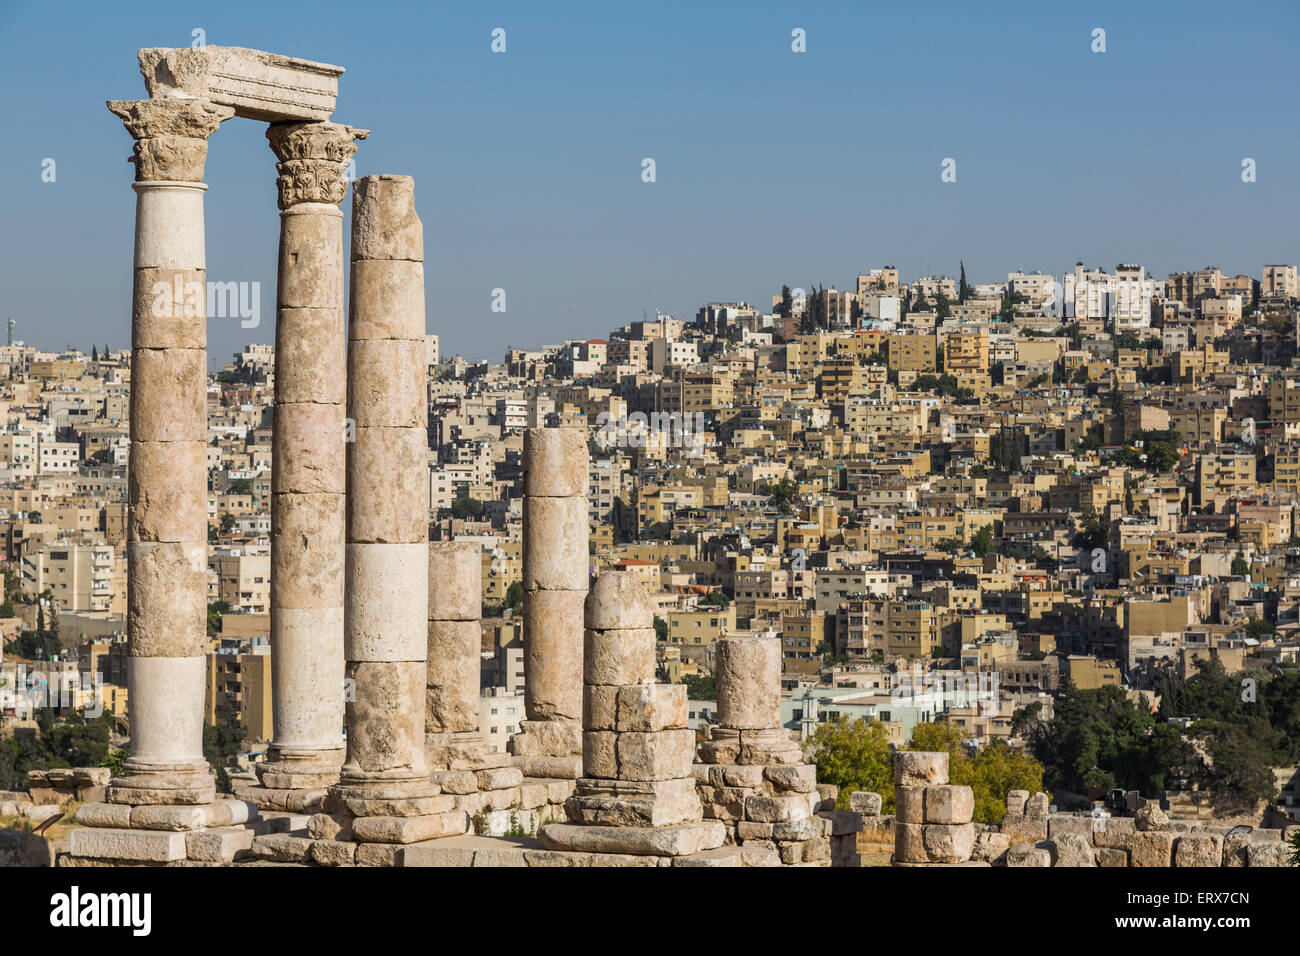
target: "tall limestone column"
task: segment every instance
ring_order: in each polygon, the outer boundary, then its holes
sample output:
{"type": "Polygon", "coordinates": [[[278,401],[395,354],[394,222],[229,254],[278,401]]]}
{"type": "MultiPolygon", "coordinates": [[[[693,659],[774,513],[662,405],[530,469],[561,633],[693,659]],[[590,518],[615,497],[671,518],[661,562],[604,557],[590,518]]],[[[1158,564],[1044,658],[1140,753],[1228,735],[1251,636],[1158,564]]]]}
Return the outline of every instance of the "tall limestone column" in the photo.
{"type": "Polygon", "coordinates": [[[235,111],[200,99],[161,98],[107,103],[134,138],[137,195],[133,293],[128,536],[128,633],[131,752],[123,776],[112,780],[106,799],[114,804],[207,804],[214,799],[213,776],[201,749],[206,668],[207,528],[206,294],[203,177],[208,137],[235,111]]]}
{"type": "Polygon", "coordinates": [[[271,626],[274,732],[266,763],[257,765],[266,805],[305,810],[336,780],[343,759],[344,681],[344,601],[346,340],[343,303],[343,253],[341,204],[347,192],[346,166],[368,131],[326,122],[272,123],[265,133],[278,160],[278,203],[281,213],[276,326],[271,558],[271,626]]]}
{"type": "Polygon", "coordinates": [[[585,430],[577,428],[528,428],[524,434],[523,550],[525,702],[526,717],[510,744],[515,764],[527,777],[576,779],[582,774],[582,708],[583,610],[589,583],[588,454],[585,430]]]}
{"type": "Polygon", "coordinates": [[[347,757],[325,804],[327,811],[352,815],[358,863],[396,865],[403,844],[466,832],[469,818],[431,781],[425,755],[425,718],[428,591],[428,477],[425,330],[422,227],[414,206],[413,178],[383,175],[356,179],[353,193],[351,313],[348,331],[348,415],[355,423],[355,440],[348,444],[345,632],[347,700],[347,757]]]}

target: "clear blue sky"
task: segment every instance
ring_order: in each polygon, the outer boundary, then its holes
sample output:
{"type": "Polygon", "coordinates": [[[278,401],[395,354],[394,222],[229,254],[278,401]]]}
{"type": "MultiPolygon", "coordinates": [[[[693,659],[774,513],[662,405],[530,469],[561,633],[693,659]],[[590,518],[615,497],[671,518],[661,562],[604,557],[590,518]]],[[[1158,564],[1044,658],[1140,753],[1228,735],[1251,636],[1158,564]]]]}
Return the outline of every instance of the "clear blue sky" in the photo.
{"type": "MultiPolygon", "coordinates": [[[[0,321],[15,316],[20,339],[41,347],[129,345],[133,204],[130,138],[103,101],[144,96],[134,52],[144,46],[188,46],[197,26],[211,43],[259,48],[345,66],[335,120],[373,130],[357,156],[358,173],[411,173],[425,226],[429,331],[442,335],[444,352],[499,360],[503,349],[603,333],[658,307],[688,320],[703,301],[744,299],[763,306],[782,283],[851,286],[857,272],[892,263],[909,279],[922,272],[955,275],[962,258],[972,281],[1003,279],[1008,271],[1138,262],[1159,273],[1213,264],[1257,277],[1263,262],[1299,262],[1300,139],[1293,63],[1300,8],[1293,0],[1247,3],[780,3],[261,3],[183,4],[139,0],[112,5],[0,0],[0,73],[6,93],[6,147],[0,151],[0,321]],[[944,157],[957,159],[957,183],[939,182],[944,157]],[[489,51],[492,28],[507,30],[507,53],[489,51]],[[1256,159],[1258,182],[1241,183],[1241,160],[1256,159]],[[491,289],[506,289],[508,312],[491,312],[491,289]],[[791,52],[791,29],[806,29],[807,53],[791,52]],[[1089,50],[1094,27],[1107,30],[1107,53],[1089,50]],[[642,158],[656,159],[657,183],[641,182],[642,158]],[[57,162],[57,182],[40,181],[45,157],[57,162]]],[[[206,175],[208,278],[263,283],[263,325],[250,331],[230,319],[210,323],[210,356],[219,365],[244,341],[272,341],[277,222],[274,161],[259,123],[232,119],[212,139],[206,175]]]]}

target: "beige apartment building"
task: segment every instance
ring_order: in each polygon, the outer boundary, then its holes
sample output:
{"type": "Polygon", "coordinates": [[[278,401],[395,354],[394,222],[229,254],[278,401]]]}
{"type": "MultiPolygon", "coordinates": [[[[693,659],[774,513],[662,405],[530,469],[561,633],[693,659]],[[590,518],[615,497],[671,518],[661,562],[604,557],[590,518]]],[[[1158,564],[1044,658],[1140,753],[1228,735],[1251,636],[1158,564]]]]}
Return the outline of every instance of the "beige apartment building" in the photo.
{"type": "Polygon", "coordinates": [[[49,589],[59,610],[125,613],[126,595],[126,557],[107,544],[60,542],[44,542],[32,552],[23,557],[21,574],[23,593],[33,597],[49,589]]]}

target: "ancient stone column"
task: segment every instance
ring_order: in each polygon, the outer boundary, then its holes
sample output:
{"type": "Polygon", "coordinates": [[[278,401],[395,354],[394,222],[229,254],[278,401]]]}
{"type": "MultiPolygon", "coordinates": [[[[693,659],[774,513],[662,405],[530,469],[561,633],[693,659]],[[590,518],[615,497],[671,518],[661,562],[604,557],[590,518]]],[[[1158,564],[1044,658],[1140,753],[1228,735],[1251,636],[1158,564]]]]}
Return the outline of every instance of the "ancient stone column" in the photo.
{"type": "Polygon", "coordinates": [[[588,457],[585,430],[577,428],[534,428],[524,431],[523,551],[525,700],[526,718],[509,744],[517,766],[529,777],[575,779],[582,771],[582,710],[583,608],[589,580],[588,457]]]}
{"type": "Polygon", "coordinates": [[[106,799],[117,804],[208,804],[214,797],[213,776],[201,750],[206,669],[207,533],[206,297],[203,177],[208,138],[234,111],[197,98],[111,101],[108,106],[137,141],[134,150],[137,194],[133,296],[128,538],[128,634],[131,749],[123,777],[113,779],[106,799]]]}
{"type": "Polygon", "coordinates": [[[352,832],[361,844],[389,844],[389,851],[359,848],[357,862],[396,863],[393,846],[464,832],[468,823],[464,811],[453,811],[430,779],[425,754],[425,726],[428,584],[428,466],[422,227],[414,206],[413,178],[383,175],[354,181],[348,369],[348,415],[355,423],[355,440],[348,444],[345,630],[347,700],[347,753],[338,784],[331,788],[328,808],[353,814],[352,832]]]}
{"type": "Polygon", "coordinates": [[[433,781],[455,799],[455,806],[475,818],[481,832],[503,833],[511,827],[509,808],[520,806],[522,772],[510,765],[510,754],[494,752],[479,728],[481,648],[482,565],[481,548],[474,542],[431,542],[429,548],[428,584],[429,594],[426,694],[426,754],[433,781]]]}
{"type": "MultiPolygon", "coordinates": [[[[271,568],[271,628],[274,734],[266,763],[257,765],[260,780],[267,790],[319,791],[335,782],[343,759],[344,681],[344,588],[346,345],[343,299],[342,203],[347,191],[346,166],[368,131],[326,122],[272,123],[266,133],[277,162],[281,229],[278,272],[273,441],[271,568]]],[[[305,809],[287,795],[266,794],[268,804],[305,809]]]]}
{"type": "Polygon", "coordinates": [[[705,817],[723,821],[731,841],[739,845],[745,866],[829,865],[833,820],[818,815],[820,803],[814,765],[804,763],[798,744],[780,722],[781,643],[777,638],[738,637],[719,640],[715,647],[715,675],[719,718],[710,739],[700,745],[701,762],[695,769],[705,817]]]}
{"type": "Polygon", "coordinates": [[[680,857],[718,848],[727,836],[722,823],[701,820],[701,804],[692,775],[695,735],[688,727],[686,687],[655,683],[656,641],[650,602],[643,586],[631,575],[611,571],[598,578],[585,602],[583,774],[564,806],[570,822],[544,825],[538,834],[544,848],[582,852],[680,857]]]}

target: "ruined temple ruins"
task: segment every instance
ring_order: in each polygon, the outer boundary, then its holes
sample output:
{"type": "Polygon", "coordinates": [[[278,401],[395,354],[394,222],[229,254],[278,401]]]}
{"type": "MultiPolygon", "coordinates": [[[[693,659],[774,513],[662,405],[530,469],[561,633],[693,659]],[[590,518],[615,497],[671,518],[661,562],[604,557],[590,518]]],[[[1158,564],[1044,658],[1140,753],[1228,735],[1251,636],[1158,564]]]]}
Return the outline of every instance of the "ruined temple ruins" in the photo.
{"type": "Polygon", "coordinates": [[[478,729],[481,564],[476,545],[429,543],[423,234],[410,176],[349,177],[349,163],[369,131],[332,122],[342,68],[253,50],[212,47],[139,51],[147,98],[108,102],[133,138],[136,204],[132,344],[128,634],[131,748],[124,772],[81,808],[64,865],[205,865],[263,861],[317,865],[827,865],[835,795],[816,783],[777,716],[779,649],[729,643],[718,675],[726,698],[720,742],[697,763],[695,733],[687,728],[684,688],[655,683],[655,638],[649,601],[633,578],[608,573],[589,588],[586,433],[574,428],[533,428],[524,437],[525,718],[505,754],[492,753],[478,729]],[[276,167],[280,215],[273,441],[271,590],[274,738],[255,784],[220,797],[202,751],[206,594],[206,338],[203,176],[210,138],[233,117],[263,122],[276,167]],[[342,211],[351,181],[350,300],[345,318],[342,211]]]}

